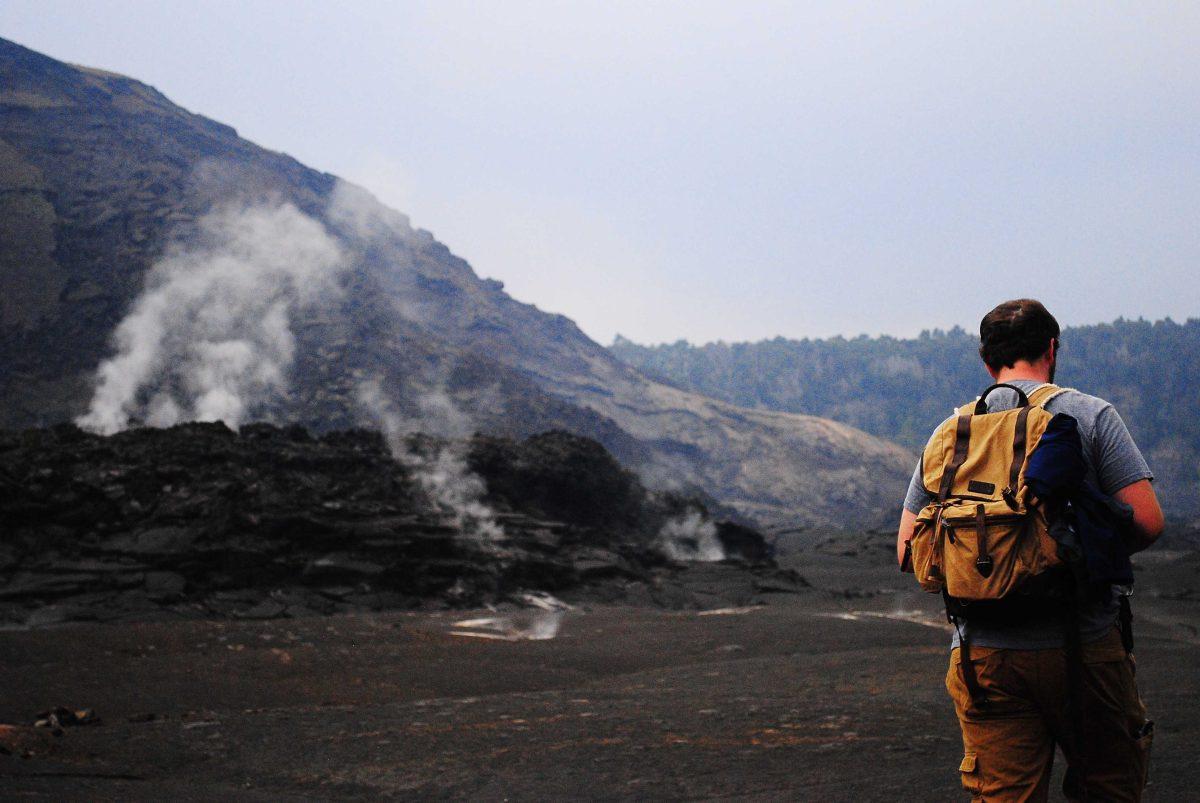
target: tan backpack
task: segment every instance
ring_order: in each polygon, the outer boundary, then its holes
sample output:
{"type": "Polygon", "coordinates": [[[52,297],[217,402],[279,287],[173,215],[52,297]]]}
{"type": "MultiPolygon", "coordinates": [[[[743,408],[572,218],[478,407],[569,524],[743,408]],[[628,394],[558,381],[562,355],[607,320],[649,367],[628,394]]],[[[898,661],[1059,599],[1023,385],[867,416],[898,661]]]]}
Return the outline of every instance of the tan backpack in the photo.
{"type": "Polygon", "coordinates": [[[925,488],[938,488],[936,498],[919,513],[909,547],[912,569],[923,590],[943,594],[951,601],[986,609],[991,603],[1034,592],[1049,569],[1063,565],[1043,511],[1033,501],[1024,481],[1024,469],[1053,415],[1043,405],[1066,390],[1046,383],[1027,395],[1013,385],[998,384],[988,388],[978,400],[957,409],[957,415],[940,426],[925,449],[923,460],[925,488]],[[1018,393],[1019,407],[987,413],[987,394],[1002,386],[1018,393]]]}

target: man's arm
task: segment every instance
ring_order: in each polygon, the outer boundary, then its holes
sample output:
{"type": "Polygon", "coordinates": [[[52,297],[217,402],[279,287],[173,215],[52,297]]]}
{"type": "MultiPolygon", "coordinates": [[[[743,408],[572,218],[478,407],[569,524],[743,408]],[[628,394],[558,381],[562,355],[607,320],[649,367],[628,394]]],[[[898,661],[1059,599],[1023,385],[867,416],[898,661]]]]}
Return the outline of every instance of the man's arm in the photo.
{"type": "Polygon", "coordinates": [[[905,508],[903,509],[898,531],[896,545],[898,563],[903,569],[906,546],[913,536],[917,514],[905,508]]]}
{"type": "Polygon", "coordinates": [[[1097,415],[1095,430],[1098,446],[1097,474],[1102,491],[1133,509],[1133,526],[1135,539],[1129,546],[1132,552],[1143,550],[1153,544],[1164,529],[1163,515],[1151,483],[1153,475],[1120,416],[1110,404],[1097,415]]]}
{"type": "Polygon", "coordinates": [[[1161,534],[1164,528],[1164,517],[1150,480],[1144,479],[1132,483],[1118,490],[1113,494],[1114,498],[1133,509],[1133,525],[1137,539],[1130,546],[1132,552],[1144,550],[1153,544],[1161,534]]]}
{"type": "Polygon", "coordinates": [[[911,478],[907,492],[903,503],[901,521],[897,535],[897,559],[902,571],[905,571],[904,558],[906,545],[912,537],[918,513],[934,499],[933,495],[923,485],[923,458],[918,461],[911,478]]]}

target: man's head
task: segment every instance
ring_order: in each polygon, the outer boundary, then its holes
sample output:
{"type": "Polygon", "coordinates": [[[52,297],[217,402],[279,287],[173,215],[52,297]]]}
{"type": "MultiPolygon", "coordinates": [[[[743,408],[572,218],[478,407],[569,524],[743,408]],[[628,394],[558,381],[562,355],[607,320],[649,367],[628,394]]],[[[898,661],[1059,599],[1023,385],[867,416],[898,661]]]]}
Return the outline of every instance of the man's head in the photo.
{"type": "Polygon", "coordinates": [[[1032,369],[1035,373],[1047,373],[1049,381],[1053,381],[1059,344],[1060,328],[1057,321],[1040,302],[1032,299],[1017,299],[1002,303],[989,312],[982,320],[980,326],[980,355],[992,376],[998,378],[1002,371],[1016,367],[1032,369]]]}

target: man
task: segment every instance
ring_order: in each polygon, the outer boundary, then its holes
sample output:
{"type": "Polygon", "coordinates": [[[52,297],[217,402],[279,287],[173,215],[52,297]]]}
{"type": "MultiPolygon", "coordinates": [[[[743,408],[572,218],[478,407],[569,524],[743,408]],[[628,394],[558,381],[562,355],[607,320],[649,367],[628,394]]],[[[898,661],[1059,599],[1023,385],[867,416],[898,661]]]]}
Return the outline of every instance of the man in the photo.
{"type": "MultiPolygon", "coordinates": [[[[1005,626],[967,623],[966,630],[977,680],[987,698],[987,706],[973,705],[960,667],[959,633],[955,633],[946,685],[955,704],[963,737],[962,783],[975,800],[1046,800],[1056,742],[1069,760],[1064,792],[1071,798],[1110,801],[1139,800],[1145,781],[1151,730],[1135,685],[1133,657],[1125,652],[1117,625],[1119,599],[1115,590],[1109,599],[1083,605],[1078,616],[1083,657],[1080,699],[1085,733],[1074,735],[1067,697],[1075,692],[1069,683],[1062,620],[1051,610],[1043,620],[1005,626]]],[[[1163,531],[1163,516],[1151,484],[1153,476],[1117,411],[1106,401],[1074,390],[1053,397],[1045,404],[1048,412],[1068,414],[1076,419],[1089,479],[1097,489],[1132,508],[1135,543],[1128,544],[1131,552],[1149,547],[1163,531]]],[[[1060,346],[1060,329],[1054,317],[1037,300],[1023,299],[1002,303],[982,318],[980,354],[993,380],[1017,386],[1027,393],[1053,380],[1060,346]]],[[[909,486],[897,537],[897,553],[901,563],[919,511],[935,498],[923,484],[923,466],[919,463],[909,486]]],[[[988,395],[988,411],[1008,410],[1018,403],[1016,392],[1001,388],[988,395]]]]}

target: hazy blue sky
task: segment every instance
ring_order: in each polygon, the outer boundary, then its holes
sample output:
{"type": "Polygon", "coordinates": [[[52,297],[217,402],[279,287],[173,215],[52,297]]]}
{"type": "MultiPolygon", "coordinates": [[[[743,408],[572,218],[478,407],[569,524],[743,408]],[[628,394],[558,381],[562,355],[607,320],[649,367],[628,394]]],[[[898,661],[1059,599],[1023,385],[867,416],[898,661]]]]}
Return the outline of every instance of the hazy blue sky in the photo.
{"type": "Polygon", "coordinates": [[[365,186],[469,260],[480,275],[501,278],[515,297],[570,316],[602,343],[618,332],[643,342],[871,333],[913,334],[925,327],[972,326],[994,302],[1018,295],[1036,295],[1068,325],[1137,316],[1186,318],[1200,311],[1200,4],[897,3],[640,2],[166,2],[4,1],[0,6],[0,35],[64,60],[127,73],[155,86],[181,105],[235,126],[243,136],[365,186]]]}

